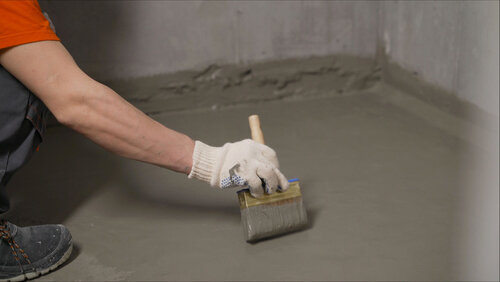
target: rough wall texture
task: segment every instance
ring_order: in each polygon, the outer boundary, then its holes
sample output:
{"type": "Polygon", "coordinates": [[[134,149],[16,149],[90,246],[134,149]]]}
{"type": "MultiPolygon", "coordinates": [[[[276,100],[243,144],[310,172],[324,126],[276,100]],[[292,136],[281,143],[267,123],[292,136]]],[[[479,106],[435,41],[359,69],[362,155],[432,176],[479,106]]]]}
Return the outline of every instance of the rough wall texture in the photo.
{"type": "Polygon", "coordinates": [[[106,84],[144,112],[149,114],[207,108],[216,109],[244,104],[254,104],[279,100],[286,101],[298,99],[348,95],[373,86],[380,81],[381,74],[380,69],[371,59],[345,55],[341,56],[322,56],[299,60],[295,59],[282,60],[274,62],[267,62],[245,66],[238,65],[220,66],[213,64],[200,71],[185,71],[139,78],[110,81],[106,84]]]}
{"type": "Polygon", "coordinates": [[[380,2],[379,19],[379,39],[384,47],[390,61],[394,62],[414,72],[416,76],[420,77],[457,95],[462,99],[472,103],[492,114],[498,116],[499,38],[499,1],[434,1],[430,2],[410,1],[392,1],[390,2],[380,2]]]}
{"type": "Polygon", "coordinates": [[[202,69],[211,64],[243,64],[263,61],[316,55],[343,54],[371,57],[375,56],[377,41],[383,44],[390,60],[413,72],[421,78],[445,89],[491,113],[498,115],[499,10],[497,1],[473,1],[469,2],[437,1],[433,2],[409,1],[380,2],[376,1],[294,1],[290,2],[274,1],[197,1],[181,2],[159,1],[65,1],[41,0],[41,5],[50,15],[63,42],[84,70],[97,79],[104,80],[145,76],[191,69],[202,69]]]}
{"type": "Polygon", "coordinates": [[[376,42],[377,3],[373,2],[309,1],[292,2],[238,1],[189,1],[185,2],[169,1],[49,1],[41,1],[42,8],[49,13],[63,42],[84,70],[96,78],[105,80],[117,78],[134,77],[197,68],[203,68],[210,64],[228,64],[245,63],[273,59],[342,53],[368,57],[374,55],[376,42]]]}

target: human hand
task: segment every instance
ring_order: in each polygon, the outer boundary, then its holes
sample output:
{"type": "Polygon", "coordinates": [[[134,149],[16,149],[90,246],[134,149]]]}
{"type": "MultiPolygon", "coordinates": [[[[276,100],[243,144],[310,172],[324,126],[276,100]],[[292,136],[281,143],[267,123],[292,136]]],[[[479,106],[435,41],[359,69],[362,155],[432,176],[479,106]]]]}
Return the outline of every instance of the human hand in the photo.
{"type": "Polygon", "coordinates": [[[248,139],[233,143],[227,143],[220,147],[215,147],[209,146],[199,141],[196,141],[193,155],[193,164],[189,178],[195,178],[209,183],[213,186],[223,189],[235,187],[249,187],[251,195],[255,197],[260,197],[265,194],[271,194],[277,191],[283,191],[287,190],[289,185],[287,180],[283,174],[279,171],[279,163],[275,151],[267,146],[248,139]]]}

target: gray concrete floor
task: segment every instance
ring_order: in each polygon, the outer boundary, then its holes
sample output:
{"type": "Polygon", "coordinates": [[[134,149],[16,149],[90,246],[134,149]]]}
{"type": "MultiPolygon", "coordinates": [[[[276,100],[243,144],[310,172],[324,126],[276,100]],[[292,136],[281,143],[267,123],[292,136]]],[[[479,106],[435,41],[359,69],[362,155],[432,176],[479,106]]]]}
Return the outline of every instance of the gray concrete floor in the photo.
{"type": "Polygon", "coordinates": [[[12,221],[23,225],[41,223],[64,223],[72,232],[76,248],[71,260],[60,269],[42,278],[48,280],[401,280],[441,280],[450,278],[453,210],[463,148],[474,145],[460,138],[426,115],[420,115],[397,99],[388,98],[386,88],[382,86],[350,95],[284,102],[280,101],[227,108],[155,115],[155,120],[214,146],[248,137],[247,116],[254,113],[260,114],[266,140],[278,153],[283,172],[290,178],[300,177],[305,202],[311,222],[310,229],[254,244],[248,244],[243,239],[236,191],[221,191],[160,168],[116,157],[65,127],[51,127],[39,153],[11,182],[12,210],[8,216],[12,221]]]}

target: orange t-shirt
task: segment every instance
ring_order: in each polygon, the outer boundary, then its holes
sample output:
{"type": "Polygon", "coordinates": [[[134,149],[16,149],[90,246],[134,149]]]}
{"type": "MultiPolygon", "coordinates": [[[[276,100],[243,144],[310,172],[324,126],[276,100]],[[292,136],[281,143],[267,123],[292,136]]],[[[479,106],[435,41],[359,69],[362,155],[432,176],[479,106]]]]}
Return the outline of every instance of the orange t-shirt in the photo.
{"type": "Polygon", "coordinates": [[[0,49],[37,41],[52,40],[60,40],[58,38],[51,28],[49,22],[42,13],[39,5],[36,0],[26,0],[20,1],[0,0],[0,49]]]}

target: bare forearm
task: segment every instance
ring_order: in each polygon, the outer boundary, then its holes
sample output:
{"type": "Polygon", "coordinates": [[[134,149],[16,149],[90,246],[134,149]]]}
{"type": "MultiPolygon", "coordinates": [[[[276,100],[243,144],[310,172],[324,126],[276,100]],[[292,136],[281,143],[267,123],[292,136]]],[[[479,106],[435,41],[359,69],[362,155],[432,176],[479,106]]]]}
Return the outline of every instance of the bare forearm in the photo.
{"type": "Polygon", "coordinates": [[[80,102],[74,105],[72,109],[67,109],[65,115],[68,116],[60,120],[64,123],[103,147],[119,155],[129,158],[161,166],[178,172],[189,173],[192,165],[192,154],[195,142],[187,136],[163,126],[134,107],[117,94],[111,89],[95,81],[88,91],[79,98],[80,102]]]}
{"type": "Polygon", "coordinates": [[[109,150],[122,156],[157,165],[179,172],[189,173],[191,167],[194,142],[187,136],[167,128],[150,118],[127,102],[111,89],[95,81],[82,72],[60,42],[50,41],[44,41],[14,47],[0,53],[0,63],[32,91],[41,98],[60,122],[85,135],[96,143],[109,150]]]}

